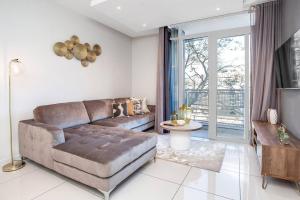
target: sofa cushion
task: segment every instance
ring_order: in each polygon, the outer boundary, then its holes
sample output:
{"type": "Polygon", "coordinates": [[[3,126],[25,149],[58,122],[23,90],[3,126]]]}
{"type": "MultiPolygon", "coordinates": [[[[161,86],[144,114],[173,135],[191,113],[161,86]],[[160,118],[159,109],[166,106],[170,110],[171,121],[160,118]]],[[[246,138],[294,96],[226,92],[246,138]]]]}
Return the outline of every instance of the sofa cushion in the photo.
{"type": "Polygon", "coordinates": [[[35,121],[42,123],[49,124],[55,126],[59,128],[65,128],[88,123],[90,122],[86,109],[83,103],[81,102],[70,102],[68,103],[64,103],[41,106],[40,106],[34,109],[33,114],[34,112],[34,117],[35,121]]]}
{"type": "Polygon", "coordinates": [[[102,178],[106,178],[113,175],[148,151],[156,147],[157,139],[156,135],[149,133],[135,132],[117,128],[97,126],[98,125],[90,125],[83,125],[76,128],[70,128],[63,130],[68,133],[74,136],[63,144],[55,146],[53,150],[53,157],[56,161],[73,167],[102,178]]]}
{"type": "Polygon", "coordinates": [[[91,121],[94,121],[111,117],[113,116],[112,107],[113,100],[111,99],[104,99],[102,100],[95,100],[83,101],[84,104],[88,113],[89,117],[91,121]]]}
{"type": "Polygon", "coordinates": [[[126,103],[126,101],[127,101],[131,98],[127,97],[129,98],[126,97],[122,98],[116,98],[112,100],[116,103],[126,103]]]}
{"type": "Polygon", "coordinates": [[[128,129],[132,129],[137,127],[148,123],[154,121],[154,113],[146,113],[148,114],[130,116],[126,116],[113,118],[109,118],[101,120],[96,121],[91,124],[97,125],[106,126],[123,128],[128,129]]]}

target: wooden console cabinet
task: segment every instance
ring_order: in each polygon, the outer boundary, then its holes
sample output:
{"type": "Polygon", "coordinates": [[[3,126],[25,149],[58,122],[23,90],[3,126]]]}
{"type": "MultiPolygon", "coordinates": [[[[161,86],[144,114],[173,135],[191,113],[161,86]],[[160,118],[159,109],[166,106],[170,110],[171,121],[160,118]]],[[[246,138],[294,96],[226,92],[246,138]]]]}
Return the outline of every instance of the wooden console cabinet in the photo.
{"type": "Polygon", "coordinates": [[[300,179],[300,140],[291,133],[289,133],[290,138],[288,145],[281,144],[278,139],[277,133],[277,129],[280,125],[272,125],[268,122],[256,121],[252,121],[254,129],[252,136],[252,143],[256,151],[258,159],[260,164],[261,172],[262,178],[263,176],[262,187],[265,189],[267,186],[267,177],[272,177],[286,180],[295,182],[299,191],[300,191],[299,183],[300,179]]]}

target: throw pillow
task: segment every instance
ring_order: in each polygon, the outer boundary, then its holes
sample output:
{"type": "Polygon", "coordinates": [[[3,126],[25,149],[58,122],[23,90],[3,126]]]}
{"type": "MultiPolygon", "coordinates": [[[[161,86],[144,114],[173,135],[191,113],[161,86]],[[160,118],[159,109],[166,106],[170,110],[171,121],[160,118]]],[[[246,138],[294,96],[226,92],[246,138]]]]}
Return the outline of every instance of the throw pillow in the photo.
{"type": "Polygon", "coordinates": [[[142,110],[142,101],[140,99],[136,98],[131,98],[132,104],[133,102],[134,110],[134,114],[138,115],[143,114],[144,114],[142,110]]]}
{"type": "Polygon", "coordinates": [[[134,114],[134,105],[132,101],[130,100],[128,100],[126,101],[127,105],[127,111],[129,116],[133,116],[134,114]]]}
{"type": "Polygon", "coordinates": [[[150,109],[149,111],[146,101],[146,98],[145,97],[141,99],[142,101],[142,111],[145,113],[150,113],[150,109]]]}
{"type": "Polygon", "coordinates": [[[127,108],[127,104],[125,103],[114,103],[112,104],[113,112],[113,117],[129,116],[128,115],[127,108]]]}
{"type": "Polygon", "coordinates": [[[146,98],[145,97],[141,98],[132,97],[131,100],[133,102],[134,106],[134,110],[135,114],[141,114],[148,113],[151,111],[148,108],[146,101],[146,98]]]}

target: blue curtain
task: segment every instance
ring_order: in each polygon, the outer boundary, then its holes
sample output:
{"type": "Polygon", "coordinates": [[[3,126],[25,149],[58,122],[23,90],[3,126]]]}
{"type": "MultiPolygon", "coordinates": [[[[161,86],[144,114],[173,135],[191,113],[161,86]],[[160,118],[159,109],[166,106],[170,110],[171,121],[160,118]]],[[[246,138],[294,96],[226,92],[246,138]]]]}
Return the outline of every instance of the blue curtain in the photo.
{"type": "MultiPolygon", "coordinates": [[[[169,49],[170,47],[169,53],[169,65],[170,63],[169,72],[169,82],[170,80],[169,87],[169,92],[170,96],[169,101],[170,109],[169,118],[171,114],[177,111],[179,106],[178,103],[178,41],[176,40],[170,40],[170,42],[169,49]]],[[[178,35],[178,30],[174,28],[173,29],[169,29],[169,30],[171,34],[171,38],[179,36],[178,35]]]]}
{"type": "Polygon", "coordinates": [[[169,120],[172,113],[176,111],[178,107],[178,83],[177,50],[177,42],[170,39],[172,34],[176,34],[176,30],[170,29],[167,27],[161,27],[159,30],[159,45],[158,58],[157,81],[156,107],[155,124],[155,130],[160,133],[164,132],[159,125],[162,121],[169,120]]]}

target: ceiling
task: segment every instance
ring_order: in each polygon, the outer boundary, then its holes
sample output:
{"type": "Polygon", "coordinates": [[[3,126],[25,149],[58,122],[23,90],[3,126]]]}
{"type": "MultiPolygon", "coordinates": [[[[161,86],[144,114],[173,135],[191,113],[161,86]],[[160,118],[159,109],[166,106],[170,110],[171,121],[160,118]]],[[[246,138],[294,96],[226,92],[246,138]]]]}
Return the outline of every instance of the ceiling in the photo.
{"type": "Polygon", "coordinates": [[[233,13],[242,11],[246,9],[243,5],[243,0],[108,0],[93,7],[90,6],[91,0],[55,0],[60,4],[75,11],[121,32],[131,37],[137,37],[156,33],[159,27],[200,19],[233,13]]]}

